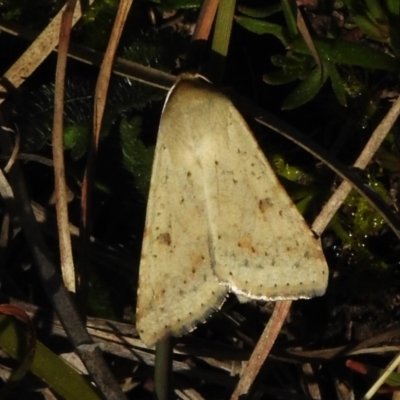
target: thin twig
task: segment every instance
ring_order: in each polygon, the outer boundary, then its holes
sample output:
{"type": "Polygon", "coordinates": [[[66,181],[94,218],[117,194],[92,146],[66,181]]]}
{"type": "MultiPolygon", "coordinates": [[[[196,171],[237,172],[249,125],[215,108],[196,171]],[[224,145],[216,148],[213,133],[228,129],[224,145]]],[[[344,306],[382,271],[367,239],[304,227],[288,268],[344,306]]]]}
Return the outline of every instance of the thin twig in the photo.
{"type": "MultiPolygon", "coordinates": [[[[393,126],[400,113],[400,97],[398,97],[389,111],[374,131],[362,152],[354,164],[354,167],[364,170],[372,158],[393,126]]],[[[315,233],[320,236],[351,190],[351,186],[348,181],[343,181],[325,205],[311,227],[315,233]]]]}
{"type": "Polygon", "coordinates": [[[191,43],[187,53],[185,67],[187,70],[200,71],[206,57],[205,56],[208,52],[209,48],[208,44],[208,40],[218,7],[220,0],[205,0],[202,5],[202,7],[197,21],[195,30],[192,36],[191,43]]]}
{"type": "Polygon", "coordinates": [[[397,367],[400,363],[400,354],[399,352],[396,356],[387,367],[380,377],[379,377],[373,385],[368,391],[362,398],[361,400],[370,400],[372,397],[389,376],[397,367]]]}
{"type": "MultiPolygon", "coordinates": [[[[296,23],[300,33],[310,52],[310,53],[314,59],[318,67],[318,68],[322,69],[323,67],[320,57],[312,39],[312,37],[307,27],[306,21],[305,23],[301,10],[297,4],[295,4],[296,10],[296,23]]],[[[321,79],[322,77],[322,72],[321,74],[321,79]]]]}
{"type": "Polygon", "coordinates": [[[249,389],[266,359],[277,337],[289,311],[292,301],[288,300],[276,302],[273,313],[256,346],[249,360],[246,364],[242,372],[240,380],[231,397],[231,400],[238,400],[241,395],[247,394],[249,389]]]}
{"type": "MultiPolygon", "coordinates": [[[[53,160],[49,158],[43,156],[30,153],[18,153],[20,154],[16,154],[15,158],[13,161],[13,163],[17,160],[29,161],[38,162],[38,163],[46,166],[53,167],[53,160]]],[[[12,156],[10,157],[11,156],[0,155],[0,159],[8,159],[7,166],[12,158],[12,156]]],[[[4,172],[8,173],[10,168],[11,168],[12,164],[11,165],[7,171],[5,166],[4,168],[4,172]]],[[[14,150],[17,146],[17,144],[14,144],[14,150]]]]}
{"type": "Polygon", "coordinates": [[[204,40],[204,41],[208,40],[212,25],[214,21],[218,6],[220,0],[205,0],[202,5],[200,13],[197,20],[196,27],[191,39],[193,41],[200,40],[204,40]]]}

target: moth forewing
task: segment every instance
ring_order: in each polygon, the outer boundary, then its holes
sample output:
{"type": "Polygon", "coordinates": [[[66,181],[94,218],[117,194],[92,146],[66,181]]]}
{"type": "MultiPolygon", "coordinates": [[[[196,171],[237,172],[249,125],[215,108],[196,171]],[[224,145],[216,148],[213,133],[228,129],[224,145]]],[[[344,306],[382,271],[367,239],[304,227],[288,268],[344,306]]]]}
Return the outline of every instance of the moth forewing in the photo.
{"type": "Polygon", "coordinates": [[[326,263],[320,246],[280,183],[256,142],[247,124],[228,98],[211,87],[194,79],[180,79],[171,91],[162,114],[154,159],[140,266],[137,317],[138,332],[145,343],[152,344],[169,334],[178,336],[194,328],[197,323],[203,321],[216,309],[220,307],[229,290],[256,299],[289,299],[306,298],[324,294],[328,276],[326,263]]]}
{"type": "Polygon", "coordinates": [[[137,311],[137,327],[142,340],[150,345],[170,334],[176,336],[184,334],[206,319],[213,311],[221,306],[229,288],[220,284],[212,270],[209,252],[209,234],[203,178],[203,172],[197,159],[193,155],[194,150],[191,135],[186,132],[188,124],[182,113],[185,108],[180,106],[179,91],[173,91],[162,115],[155,152],[142,249],[139,277],[139,285],[137,311]]]}
{"type": "MultiPolygon", "coordinates": [[[[328,269],[319,241],[315,238],[296,207],[283,188],[254,138],[247,124],[228,98],[215,91],[209,106],[214,112],[209,114],[208,123],[219,128],[215,131],[209,130],[202,133],[209,138],[207,142],[213,144],[201,159],[203,166],[208,218],[210,222],[212,266],[219,280],[227,284],[233,292],[254,298],[271,300],[308,298],[323,294],[327,287],[328,269]]],[[[208,95],[200,88],[192,94],[198,98],[208,95]]]]}

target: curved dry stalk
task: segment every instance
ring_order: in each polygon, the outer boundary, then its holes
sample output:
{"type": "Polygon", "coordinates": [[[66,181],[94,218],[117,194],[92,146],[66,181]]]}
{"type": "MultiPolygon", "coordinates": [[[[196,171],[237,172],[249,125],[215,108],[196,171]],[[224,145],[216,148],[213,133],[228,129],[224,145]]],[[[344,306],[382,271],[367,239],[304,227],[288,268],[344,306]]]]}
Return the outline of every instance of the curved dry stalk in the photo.
{"type": "Polygon", "coordinates": [[[94,183],[95,161],[100,135],[101,128],[104,112],[111,73],[117,47],[133,0],[125,0],[120,2],[107,48],[98,78],[95,93],[95,98],[93,122],[93,131],[84,177],[82,188],[80,228],[81,244],[81,258],[79,263],[78,276],[78,302],[82,315],[85,315],[87,284],[87,267],[89,260],[88,253],[87,255],[90,233],[91,209],[91,200],[94,183]]]}
{"type": "MultiPolygon", "coordinates": [[[[12,152],[8,159],[6,166],[4,168],[4,172],[7,174],[16,160],[18,156],[18,154],[20,147],[20,136],[18,132],[16,130],[15,133],[15,144],[12,152]]],[[[3,127],[3,129],[8,130],[7,127],[3,127]]],[[[9,131],[11,132],[15,132],[10,129],[9,131]]]]}
{"type": "Polygon", "coordinates": [[[60,253],[60,258],[63,281],[68,291],[75,293],[75,272],[69,228],[68,206],[67,197],[67,187],[65,179],[64,152],[63,127],[64,107],[64,99],[65,79],[68,49],[72,27],[73,14],[76,6],[77,0],[68,0],[67,5],[63,14],[60,29],[59,49],[57,63],[55,85],[54,112],[52,135],[52,147],[54,167],[55,191],[55,200],[57,216],[58,237],[60,253]]]}

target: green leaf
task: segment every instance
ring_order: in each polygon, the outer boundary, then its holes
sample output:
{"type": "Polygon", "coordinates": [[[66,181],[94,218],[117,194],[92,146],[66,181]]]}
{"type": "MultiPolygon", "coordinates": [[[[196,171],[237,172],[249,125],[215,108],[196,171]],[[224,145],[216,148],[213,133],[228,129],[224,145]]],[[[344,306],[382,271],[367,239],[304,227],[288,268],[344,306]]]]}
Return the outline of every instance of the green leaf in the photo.
{"type": "Polygon", "coordinates": [[[123,159],[123,165],[134,177],[137,188],[144,197],[147,197],[150,183],[151,171],[154,149],[152,148],[147,148],[140,139],[139,136],[141,131],[142,117],[136,116],[129,120],[123,119],[120,124],[120,134],[123,159]]]}
{"type": "Polygon", "coordinates": [[[346,106],[347,104],[345,87],[339,73],[338,72],[336,66],[331,62],[325,60],[323,63],[324,67],[327,71],[331,80],[333,90],[339,102],[342,106],[346,106]]]}
{"type": "Polygon", "coordinates": [[[390,14],[395,17],[396,17],[400,16],[400,2],[397,0],[386,0],[385,3],[386,8],[389,13],[390,14]]]}
{"type": "Polygon", "coordinates": [[[67,149],[71,150],[71,155],[74,160],[79,160],[86,152],[88,148],[89,140],[89,135],[88,128],[85,126],[77,124],[69,127],[64,130],[64,145],[67,149]]]}
{"type": "Polygon", "coordinates": [[[239,25],[252,32],[259,35],[266,34],[271,34],[277,37],[282,43],[285,47],[290,41],[289,39],[290,37],[288,31],[283,27],[277,24],[272,23],[256,19],[243,16],[238,16],[240,17],[235,17],[235,19],[239,25]]]}
{"type": "Polygon", "coordinates": [[[390,29],[390,44],[393,51],[397,58],[400,58],[400,19],[398,16],[391,18],[390,29]]]}
{"type": "Polygon", "coordinates": [[[287,110],[296,108],[308,102],[314,98],[318,93],[321,88],[327,79],[327,75],[317,66],[308,76],[307,78],[303,80],[293,92],[284,100],[283,104],[282,109],[287,110]]]}
{"type": "Polygon", "coordinates": [[[381,1],[371,0],[365,0],[366,8],[366,13],[370,18],[370,19],[375,21],[379,23],[386,23],[386,16],[385,11],[381,5],[381,1]]]}
{"type": "Polygon", "coordinates": [[[155,0],[154,2],[159,4],[159,8],[164,11],[183,9],[201,8],[202,0],[155,0]]]}
{"type": "Polygon", "coordinates": [[[383,148],[380,148],[378,152],[377,153],[377,158],[379,162],[380,167],[396,173],[399,171],[400,162],[400,158],[399,154],[394,153],[383,148]]]}
{"type": "Polygon", "coordinates": [[[287,75],[289,80],[293,80],[293,77],[296,77],[301,80],[306,78],[310,73],[313,69],[315,65],[315,61],[312,57],[308,56],[287,53],[287,55],[274,55],[271,59],[272,64],[278,67],[281,67],[284,75],[287,75]]]}
{"type": "Polygon", "coordinates": [[[292,73],[288,73],[282,70],[277,70],[279,71],[268,72],[270,73],[265,73],[263,76],[263,81],[271,85],[280,85],[289,83],[294,81],[298,79],[298,75],[297,71],[293,71],[292,73]]]}
{"type": "Polygon", "coordinates": [[[238,6],[238,10],[243,14],[250,17],[257,18],[263,18],[268,17],[282,11],[282,5],[280,4],[276,4],[274,5],[257,8],[252,8],[244,6],[238,6]]]}
{"type": "Polygon", "coordinates": [[[235,0],[222,0],[219,4],[214,26],[214,31],[212,43],[212,52],[221,56],[220,62],[212,61],[214,71],[211,79],[215,82],[220,82],[222,78],[225,67],[225,58],[227,57],[235,11],[235,0]]]}
{"type": "MultiPolygon", "coordinates": [[[[281,67],[285,69],[298,69],[306,63],[309,64],[311,57],[307,55],[297,54],[289,52],[284,55],[279,54],[271,56],[271,61],[274,66],[281,67]]],[[[312,62],[311,66],[315,65],[315,61],[311,60],[312,62]]]]}
{"type": "Polygon", "coordinates": [[[294,205],[296,205],[296,207],[300,213],[300,214],[304,215],[308,209],[310,205],[313,198],[311,195],[306,197],[305,197],[294,205]]]}
{"type": "MultiPolygon", "coordinates": [[[[372,69],[376,69],[397,72],[399,69],[398,60],[388,55],[358,43],[349,42],[341,39],[329,39],[318,37],[313,37],[313,40],[316,47],[321,58],[335,63],[351,65],[372,69]]],[[[291,43],[289,47],[292,50],[304,54],[310,54],[309,49],[302,38],[298,38],[291,43]]]]}
{"type": "Polygon", "coordinates": [[[387,42],[389,38],[389,29],[385,13],[378,0],[366,0],[363,2],[356,0],[344,0],[352,19],[361,30],[364,33],[372,39],[383,42],[387,42]]]}
{"type": "Polygon", "coordinates": [[[289,0],[282,0],[282,5],[285,18],[288,30],[290,36],[295,37],[299,35],[299,34],[296,17],[297,9],[295,4],[293,9],[292,7],[293,3],[289,0]]]}
{"type": "MultiPolygon", "coordinates": [[[[70,400],[78,400],[82,399],[89,400],[101,400],[95,389],[86,378],[78,373],[39,341],[36,341],[36,349],[31,368],[32,373],[48,384],[53,390],[63,398],[70,400]]],[[[20,351],[21,341],[26,335],[26,330],[10,317],[1,315],[0,318],[0,347],[15,359],[20,360],[21,356],[20,351]]]]}
{"type": "Polygon", "coordinates": [[[354,16],[352,18],[358,27],[365,35],[374,40],[382,42],[389,42],[389,28],[387,24],[383,25],[376,22],[376,21],[372,20],[366,16],[354,16]]]}

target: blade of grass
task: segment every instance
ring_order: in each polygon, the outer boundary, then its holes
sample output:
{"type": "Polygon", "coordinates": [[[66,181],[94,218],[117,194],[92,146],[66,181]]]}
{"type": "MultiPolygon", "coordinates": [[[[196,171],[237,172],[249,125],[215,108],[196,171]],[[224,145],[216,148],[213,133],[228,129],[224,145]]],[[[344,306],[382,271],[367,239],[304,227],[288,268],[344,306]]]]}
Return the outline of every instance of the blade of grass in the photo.
{"type": "MultiPolygon", "coordinates": [[[[36,349],[36,334],[31,320],[23,309],[15,305],[9,304],[2,304],[0,307],[0,313],[9,316],[15,317],[22,321],[27,327],[26,338],[26,342],[25,346],[20,343],[18,347],[20,359],[20,364],[12,373],[5,385],[0,389],[0,399],[6,398],[9,394],[21,381],[24,376],[31,368],[36,349]]],[[[17,340],[22,338],[16,334],[15,339],[17,340]]],[[[3,336],[0,332],[1,338],[3,336]]]]}
{"type": "MultiPolygon", "coordinates": [[[[39,341],[36,341],[36,351],[34,352],[31,367],[31,372],[48,384],[55,392],[64,398],[70,400],[78,400],[82,399],[93,400],[98,400],[102,398],[96,391],[95,387],[90,384],[87,379],[78,373],[39,341]]],[[[0,316],[0,347],[12,357],[20,361],[22,360],[20,351],[21,345],[20,340],[28,334],[26,330],[15,322],[12,318],[5,316],[0,316]]]]}
{"type": "Polygon", "coordinates": [[[225,67],[226,57],[227,56],[233,21],[235,6],[235,0],[221,0],[218,8],[212,45],[212,51],[208,65],[209,77],[214,84],[221,83],[225,67]]]}

